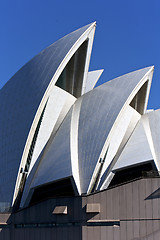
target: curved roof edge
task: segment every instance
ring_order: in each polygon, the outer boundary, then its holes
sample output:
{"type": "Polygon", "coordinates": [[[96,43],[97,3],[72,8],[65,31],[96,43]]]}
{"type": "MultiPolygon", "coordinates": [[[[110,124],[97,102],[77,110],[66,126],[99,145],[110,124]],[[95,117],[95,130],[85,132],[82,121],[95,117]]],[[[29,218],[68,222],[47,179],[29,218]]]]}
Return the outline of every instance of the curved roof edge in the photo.
{"type": "MultiPolygon", "coordinates": [[[[147,103],[148,101],[150,88],[153,74],[154,66],[150,66],[152,67],[149,67],[132,72],[121,76],[117,78],[110,81],[110,83],[113,81],[120,81],[120,78],[126,78],[126,80],[129,80],[130,77],[135,78],[135,86],[129,94],[128,97],[119,112],[108,135],[100,154],[97,160],[97,165],[96,163],[95,167],[87,192],[89,193],[95,181],[96,177],[98,173],[99,165],[99,159],[104,159],[106,153],[115,130],[117,125],[119,122],[122,117],[123,119],[123,115],[128,104],[129,105],[130,104],[136,95],[145,83],[147,82],[147,87],[146,87],[144,92],[143,93],[143,98],[141,99],[143,102],[143,110],[141,114],[142,114],[146,111],[147,103]],[[137,83],[137,81],[136,78],[139,79],[137,83]]],[[[106,164],[103,165],[103,168],[109,166],[110,163],[107,162],[107,166],[105,166],[106,164]]]]}
{"type": "MultiPolygon", "coordinates": [[[[60,63],[52,78],[48,86],[45,91],[38,108],[36,113],[35,114],[33,122],[28,135],[24,149],[22,156],[21,161],[19,168],[17,179],[15,187],[13,199],[12,204],[12,206],[14,202],[18,193],[21,180],[20,171],[25,165],[27,158],[29,150],[34,134],[37,124],[45,106],[47,100],[51,92],[53,87],[58,79],[58,78],[69,61],[73,55],[85,40],[90,38],[90,31],[91,33],[90,48],[89,48],[87,57],[88,57],[87,63],[87,67],[85,67],[85,72],[87,72],[89,65],[89,61],[91,53],[91,47],[93,43],[93,39],[96,23],[97,22],[94,22],[82,28],[75,31],[76,32],[71,33],[64,37],[64,38],[81,30],[81,29],[85,29],[76,41],[69,50],[60,63]]],[[[45,51],[44,49],[39,55],[45,51]]],[[[57,41],[57,42],[61,40],[61,39],[57,41]]],[[[85,78],[87,75],[86,73],[85,78]]]]}
{"type": "MultiPolygon", "coordinates": [[[[65,164],[60,162],[61,158],[55,157],[54,158],[52,154],[52,159],[47,158],[47,154],[44,162],[42,158],[43,164],[39,168],[37,176],[35,176],[31,186],[30,184],[31,188],[42,184],[42,182],[38,180],[38,175],[43,176],[44,180],[43,184],[48,182],[52,180],[53,181],[60,179],[63,174],[57,175],[55,180],[53,176],[48,177],[48,173],[49,166],[53,166],[55,173],[57,168],[61,172],[66,173],[65,166],[70,164],[70,171],[67,172],[68,176],[72,175],[75,181],[79,194],[82,194],[81,187],[81,183],[82,179],[80,178],[79,171],[79,161],[80,161],[78,153],[78,134],[79,124],[83,123],[80,121],[81,109],[86,102],[83,103],[83,99],[91,95],[96,99],[95,91],[97,96],[102,94],[104,88],[105,95],[103,95],[103,99],[106,99],[106,95],[111,94],[112,97],[116,85],[113,78],[113,80],[100,86],[89,93],[85,94],[78,99],[76,101],[72,108],[72,111],[69,112],[66,117],[70,119],[67,126],[65,119],[60,128],[58,134],[61,134],[62,139],[66,139],[68,136],[67,145],[64,152],[62,148],[60,151],[64,157],[65,155],[65,159],[68,159],[65,164]],[[68,130],[70,136],[64,134],[64,129],[68,130]],[[44,169],[44,166],[48,166],[48,168],[44,169]],[[50,164],[47,163],[48,159],[50,162],[50,164]],[[107,90],[110,88],[111,92],[107,90]],[[112,81],[115,83],[112,85],[112,81]],[[98,88],[98,93],[97,91],[98,88]]],[[[120,113],[121,109],[124,109],[123,113],[121,113],[121,117],[117,121],[117,125],[119,121],[123,122],[124,113],[127,118],[125,121],[130,122],[130,117],[128,118],[126,108],[128,109],[131,117],[136,114],[137,116],[135,121],[131,123],[135,126],[140,117],[140,114],[128,104],[132,101],[132,98],[129,101],[128,99],[136,85],[142,80],[144,75],[148,72],[148,69],[144,69],[143,74],[138,75],[138,80],[133,78],[135,78],[135,73],[130,73],[133,79],[133,83],[127,91],[124,102],[120,103],[119,107],[120,111],[117,110],[116,119],[118,118],[120,113]],[[124,104],[126,107],[124,108],[124,104]]],[[[123,92],[126,81],[130,81],[130,77],[124,80],[118,78],[119,81],[117,83],[120,87],[120,93],[117,97],[121,96],[122,91],[123,92]],[[121,86],[122,83],[122,88],[121,86]]],[[[54,141],[47,150],[46,153],[54,148],[55,150],[55,143],[58,136],[55,136],[54,141]]],[[[116,120],[112,123],[114,126],[114,131],[112,130],[113,126],[111,126],[111,130],[109,130],[114,132],[116,128],[114,124],[116,120]]],[[[89,121],[84,122],[87,126],[91,124],[89,121]]],[[[138,91],[138,88],[133,96],[134,97],[138,91]]],[[[92,103],[93,105],[92,99],[88,99],[92,103]]],[[[118,91],[114,92],[115,97],[117,92],[118,91]]],[[[111,103],[110,107],[114,105],[111,103]]],[[[87,135],[86,131],[84,135],[87,135]]],[[[113,136],[112,134],[111,138],[112,140],[113,136]]],[[[86,111],[89,108],[87,107],[86,111]]],[[[146,79],[145,77],[144,83],[146,79]]],[[[91,158],[93,160],[92,155],[91,158]]],[[[111,97],[108,98],[111,99],[111,97]]],[[[87,112],[84,113],[87,114],[87,112]]],[[[98,124],[98,122],[95,123],[98,124]]],[[[102,148],[101,151],[102,153],[102,148]]],[[[87,165],[86,168],[87,170],[87,165]]]]}

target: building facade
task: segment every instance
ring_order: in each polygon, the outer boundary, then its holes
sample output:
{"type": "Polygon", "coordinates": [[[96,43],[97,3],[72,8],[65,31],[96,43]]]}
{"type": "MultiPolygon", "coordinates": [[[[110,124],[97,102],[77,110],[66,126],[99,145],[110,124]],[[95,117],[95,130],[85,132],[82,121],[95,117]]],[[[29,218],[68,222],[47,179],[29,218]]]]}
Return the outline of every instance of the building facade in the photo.
{"type": "Polygon", "coordinates": [[[1,163],[0,176],[0,222],[1,226],[0,239],[14,240],[19,238],[24,239],[86,239],[119,239],[123,240],[136,239],[158,239],[160,235],[160,213],[159,202],[160,194],[159,190],[160,154],[159,146],[160,140],[160,110],[147,110],[147,106],[154,68],[153,66],[138,70],[121,76],[94,88],[103,70],[88,71],[96,23],[92,23],[69,34],[51,45],[32,59],[13,76],[0,91],[0,159],[1,163]]]}

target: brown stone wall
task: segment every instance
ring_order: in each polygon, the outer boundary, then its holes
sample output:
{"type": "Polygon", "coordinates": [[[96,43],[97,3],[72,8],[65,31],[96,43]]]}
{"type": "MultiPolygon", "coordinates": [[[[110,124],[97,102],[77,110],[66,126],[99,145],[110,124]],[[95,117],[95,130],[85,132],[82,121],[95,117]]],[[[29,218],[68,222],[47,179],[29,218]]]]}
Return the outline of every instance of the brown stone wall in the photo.
{"type": "Polygon", "coordinates": [[[155,240],[160,239],[160,178],[153,178],[151,179],[142,179],[94,194],[88,196],[51,199],[19,211],[7,218],[5,215],[1,216],[2,220],[6,217],[6,225],[5,221],[1,224],[0,239],[7,240],[15,240],[19,239],[30,240],[63,240],[61,239],[70,240],[81,240],[79,239],[88,240],[134,240],[155,240]],[[98,213],[94,212],[86,213],[86,205],[89,204],[100,203],[100,212],[98,213]],[[56,206],[67,206],[67,214],[52,215],[52,212],[56,206]]]}

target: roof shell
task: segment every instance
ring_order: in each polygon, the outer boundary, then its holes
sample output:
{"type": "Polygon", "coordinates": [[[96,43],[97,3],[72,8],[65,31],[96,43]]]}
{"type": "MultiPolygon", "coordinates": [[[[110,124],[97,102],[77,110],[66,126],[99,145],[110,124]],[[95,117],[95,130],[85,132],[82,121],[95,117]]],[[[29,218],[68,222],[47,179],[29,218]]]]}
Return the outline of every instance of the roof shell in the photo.
{"type": "MultiPolygon", "coordinates": [[[[0,176],[1,202],[11,202],[12,200],[14,190],[23,152],[30,130],[38,109],[37,121],[44,108],[47,98],[46,92],[47,92],[53,78],[60,66],[66,56],[84,33],[95,24],[90,24],[67,35],[51,45],[32,59],[17,72],[6,84],[0,91],[0,134],[0,157],[1,161],[0,176]],[[45,94],[45,101],[42,102],[45,94]],[[42,105],[40,109],[40,104],[42,105]]],[[[74,52],[73,51],[67,59],[71,58],[74,52]]],[[[59,74],[63,71],[63,68],[61,67],[59,74]]]]}
{"type": "Polygon", "coordinates": [[[76,114],[78,115],[78,125],[77,132],[74,132],[74,135],[71,135],[72,126],[72,120],[74,117],[74,111],[69,111],[58,132],[46,152],[44,159],[42,156],[42,161],[35,176],[31,187],[36,187],[36,186],[60,179],[63,175],[64,172],[66,176],[74,173],[73,163],[71,158],[73,155],[73,160],[78,162],[78,170],[76,170],[79,177],[81,193],[87,193],[88,188],[91,180],[98,160],[102,151],[103,147],[116,120],[125,105],[127,101],[131,101],[141,87],[147,79],[147,74],[153,71],[153,67],[148,67],[122,76],[112,80],[96,88],[80,97],[73,106],[73,109],[77,108],[76,114]],[[63,144],[64,148],[57,149],[58,145],[57,140],[63,144]],[[48,170],[55,174],[48,176],[48,170]],[[54,152],[56,148],[56,155],[51,155],[50,152],[54,152]],[[72,151],[75,151],[75,147],[77,152],[72,155],[72,151]],[[65,156],[65,165],[63,160],[62,156],[65,156]],[[76,140],[72,142],[71,137],[76,140]],[[73,145],[75,141],[77,145],[73,145]],[[61,173],[58,176],[57,172],[61,173]],[[68,120],[68,119],[70,119],[70,124],[68,120]],[[41,179],[40,176],[44,176],[41,179]],[[142,78],[144,82],[142,83],[142,78]],[[70,131],[70,135],[68,135],[70,131]]]}

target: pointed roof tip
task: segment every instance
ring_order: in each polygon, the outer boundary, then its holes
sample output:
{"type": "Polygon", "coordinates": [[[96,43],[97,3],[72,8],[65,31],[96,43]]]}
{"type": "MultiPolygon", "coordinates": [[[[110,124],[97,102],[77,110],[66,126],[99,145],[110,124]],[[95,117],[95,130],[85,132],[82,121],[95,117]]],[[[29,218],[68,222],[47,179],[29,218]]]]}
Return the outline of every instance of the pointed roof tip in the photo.
{"type": "Polygon", "coordinates": [[[140,72],[143,72],[144,70],[144,75],[148,73],[149,72],[153,71],[154,69],[154,65],[151,66],[145,67],[144,67],[137,70],[132,71],[127,73],[120,76],[118,77],[126,76],[124,75],[132,74],[140,72]]]}
{"type": "Polygon", "coordinates": [[[148,69],[148,71],[153,69],[154,71],[154,65],[152,65],[150,66],[144,67],[134,71],[131,72],[134,72],[143,70],[147,69],[146,70],[148,69]]]}
{"type": "Polygon", "coordinates": [[[139,75],[137,76],[141,78],[141,79],[145,77],[146,75],[151,74],[154,70],[154,65],[146,67],[140,69],[129,72],[116,77],[112,79],[107,81],[100,85],[95,88],[95,89],[100,87],[105,84],[108,84],[110,82],[117,81],[118,79],[122,79],[128,77],[126,76],[131,77],[132,77],[137,74],[139,75]]]}
{"type": "Polygon", "coordinates": [[[145,68],[153,69],[153,71],[155,67],[156,66],[152,65],[145,68]]]}
{"type": "Polygon", "coordinates": [[[150,66],[140,69],[140,70],[147,69],[148,69],[147,73],[146,74],[149,72],[150,72],[154,71],[154,67],[155,68],[154,65],[150,66]]]}
{"type": "Polygon", "coordinates": [[[91,22],[85,26],[90,25],[96,25],[96,21],[92,21],[94,22],[91,22]]]}
{"type": "Polygon", "coordinates": [[[143,72],[144,75],[148,74],[154,71],[154,66],[150,66],[142,68],[141,68],[137,70],[127,73],[129,74],[136,73],[137,72],[138,73],[139,71],[139,73],[142,72],[143,72]]]}
{"type": "MultiPolygon", "coordinates": [[[[128,73],[127,74],[136,72],[146,70],[151,71],[149,70],[154,70],[154,65],[145,67],[132,71],[128,73]]],[[[124,75],[125,75],[125,74],[124,73],[124,75]]]]}
{"type": "MultiPolygon", "coordinates": [[[[88,24],[83,26],[82,28],[84,27],[91,28],[89,27],[94,27],[95,26],[96,28],[96,21],[92,22],[88,24]]],[[[78,29],[79,29],[79,28],[78,27],[78,29]]]]}
{"type": "Polygon", "coordinates": [[[97,24],[95,20],[94,22],[90,23],[96,26],[96,25],[97,24]]]}
{"type": "MultiPolygon", "coordinates": [[[[80,31],[84,30],[83,31],[82,35],[86,32],[95,27],[96,27],[96,21],[93,22],[86,25],[84,25],[81,27],[80,27],[73,31],[69,33],[64,36],[65,37],[71,34],[73,34],[79,31],[80,31]]],[[[59,41],[61,39],[60,37],[59,41]]]]}
{"type": "Polygon", "coordinates": [[[92,22],[84,26],[84,27],[88,27],[88,28],[92,27],[96,27],[96,21],[95,21],[93,22],[92,22]]]}
{"type": "Polygon", "coordinates": [[[96,70],[92,70],[88,72],[103,72],[105,70],[103,69],[98,69],[96,70]]]}
{"type": "Polygon", "coordinates": [[[145,67],[151,70],[154,70],[155,66],[154,65],[150,65],[152,66],[145,67]]]}
{"type": "Polygon", "coordinates": [[[154,66],[147,66],[149,67],[145,67],[134,71],[132,71],[126,74],[119,76],[121,77],[126,75],[130,75],[134,74],[139,73],[145,76],[147,74],[152,73],[150,72],[154,71],[154,66]]]}

